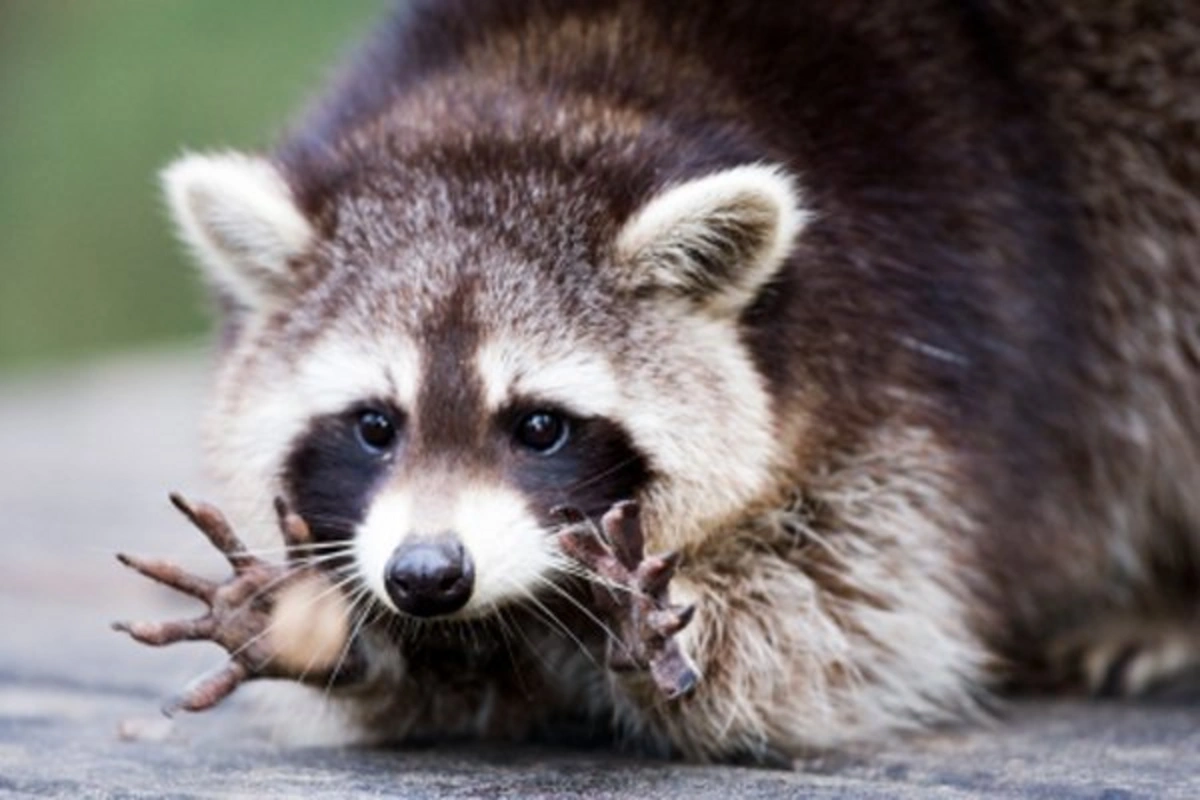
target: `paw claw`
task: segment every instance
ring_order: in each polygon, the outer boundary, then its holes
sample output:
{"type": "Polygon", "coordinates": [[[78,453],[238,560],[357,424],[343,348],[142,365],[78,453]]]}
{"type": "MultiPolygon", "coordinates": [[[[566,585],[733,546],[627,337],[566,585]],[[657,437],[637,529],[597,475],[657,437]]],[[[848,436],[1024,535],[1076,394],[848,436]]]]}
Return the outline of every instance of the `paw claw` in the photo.
{"type": "Polygon", "coordinates": [[[116,557],[121,564],[132,569],[156,582],[177,590],[206,602],[210,601],[217,588],[216,584],[187,572],[173,563],[165,561],[138,557],[119,552],[116,557]]]}
{"type": "Polygon", "coordinates": [[[241,662],[231,660],[224,666],[207,675],[202,677],[191,686],[165,703],[162,708],[163,714],[168,717],[181,710],[193,712],[203,711],[213,707],[230,694],[242,683],[252,676],[241,662]]]}
{"type": "Polygon", "coordinates": [[[192,503],[177,493],[168,495],[171,502],[195,527],[199,529],[224,556],[235,572],[239,574],[259,561],[246,551],[245,546],[236,535],[222,513],[216,507],[203,503],[192,503]]]}
{"type": "Polygon", "coordinates": [[[689,669],[677,678],[671,689],[667,694],[667,699],[672,701],[688,697],[694,694],[699,682],[699,675],[695,670],[689,669]]]}
{"type": "Polygon", "coordinates": [[[664,592],[675,574],[682,558],[679,551],[671,551],[665,554],[649,558],[643,561],[638,569],[639,576],[644,592],[653,597],[658,597],[664,592]]]}
{"type": "Polygon", "coordinates": [[[215,625],[213,619],[208,615],[196,619],[154,623],[132,622],[121,621],[112,623],[112,629],[127,634],[137,641],[152,646],[163,646],[182,641],[208,640],[213,634],[215,625]]]}
{"type": "Polygon", "coordinates": [[[689,659],[677,647],[663,653],[650,664],[651,673],[656,685],[667,700],[676,700],[692,694],[697,687],[700,677],[698,672],[692,665],[689,659]]]}
{"type": "Polygon", "coordinates": [[[673,636],[689,624],[695,612],[695,604],[684,607],[675,606],[671,608],[653,611],[647,616],[647,624],[655,631],[664,637],[673,636]]]}

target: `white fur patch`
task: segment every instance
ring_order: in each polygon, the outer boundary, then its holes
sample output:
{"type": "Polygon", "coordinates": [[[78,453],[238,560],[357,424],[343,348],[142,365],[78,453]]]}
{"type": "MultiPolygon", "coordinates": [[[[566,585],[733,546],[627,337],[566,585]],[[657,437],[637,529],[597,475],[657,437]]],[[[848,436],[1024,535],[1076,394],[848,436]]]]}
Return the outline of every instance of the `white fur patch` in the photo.
{"type": "Polygon", "coordinates": [[[556,550],[552,549],[550,537],[530,512],[524,499],[514,491],[498,486],[474,486],[465,488],[459,495],[455,505],[454,528],[473,559],[475,567],[475,587],[469,603],[461,613],[469,615],[487,613],[496,606],[534,594],[553,568],[556,550]]]}
{"type": "Polygon", "coordinates": [[[386,589],[385,582],[386,567],[395,550],[409,534],[412,524],[414,497],[406,488],[382,492],[374,501],[366,517],[356,531],[353,545],[356,565],[361,579],[372,591],[378,600],[399,614],[386,589]]]}
{"type": "Polygon", "coordinates": [[[718,312],[735,313],[746,305],[786,259],[796,237],[811,218],[811,213],[803,209],[794,180],[779,167],[755,164],[732,168],[672,187],[653,198],[628,221],[618,237],[617,248],[620,259],[630,264],[635,273],[628,278],[636,285],[656,285],[663,288],[688,291],[697,284],[705,286],[708,306],[718,312]],[[714,256],[730,250],[743,252],[745,263],[730,266],[729,276],[719,276],[720,286],[707,286],[713,279],[693,255],[706,252],[714,256]]]}
{"type": "Polygon", "coordinates": [[[610,416],[619,403],[619,386],[611,367],[603,357],[577,350],[556,356],[535,350],[518,340],[491,340],[482,346],[476,355],[476,367],[485,387],[485,403],[488,410],[495,411],[511,398],[517,396],[542,400],[559,405],[577,414],[585,416],[610,416]]]}
{"type": "Polygon", "coordinates": [[[276,168],[266,159],[235,153],[206,155],[188,154],[168,166],[161,175],[165,195],[181,236],[217,284],[248,308],[259,308],[288,283],[289,261],[303,253],[313,240],[313,229],[296,205],[290,189],[276,168]]]}

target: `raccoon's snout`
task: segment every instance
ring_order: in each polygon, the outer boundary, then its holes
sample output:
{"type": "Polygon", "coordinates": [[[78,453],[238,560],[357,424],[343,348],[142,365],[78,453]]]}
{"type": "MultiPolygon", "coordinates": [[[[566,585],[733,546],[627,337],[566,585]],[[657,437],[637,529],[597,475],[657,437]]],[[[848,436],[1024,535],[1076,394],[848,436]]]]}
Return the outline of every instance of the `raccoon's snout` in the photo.
{"type": "Polygon", "coordinates": [[[399,610],[420,617],[429,617],[452,613],[462,608],[471,596],[474,583],[474,565],[464,547],[456,538],[442,537],[437,539],[408,542],[397,548],[386,565],[384,579],[386,591],[399,610]]]}

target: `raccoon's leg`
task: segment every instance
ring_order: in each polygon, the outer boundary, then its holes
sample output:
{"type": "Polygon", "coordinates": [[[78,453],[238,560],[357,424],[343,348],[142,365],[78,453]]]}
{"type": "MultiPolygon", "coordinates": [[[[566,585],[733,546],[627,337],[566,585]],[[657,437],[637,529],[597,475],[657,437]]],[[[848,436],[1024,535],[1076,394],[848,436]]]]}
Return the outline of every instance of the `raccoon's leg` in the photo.
{"type": "MultiPolygon", "coordinates": [[[[162,622],[118,622],[112,626],[141,642],[157,647],[187,640],[215,641],[231,655],[227,665],[200,679],[163,708],[168,713],[178,710],[200,711],[213,707],[246,680],[263,677],[282,678],[326,686],[352,684],[366,673],[361,649],[349,634],[347,610],[339,592],[320,572],[295,560],[285,565],[271,564],[250,554],[217,509],[204,504],[192,504],[175,494],[171,502],[225,555],[235,575],[219,584],[191,574],[171,563],[118,554],[119,561],[144,575],[207,603],[210,611],[196,619],[162,622]]],[[[278,502],[280,529],[290,552],[302,547],[310,540],[306,523],[278,502]]]]}
{"type": "Polygon", "coordinates": [[[804,543],[733,531],[688,554],[670,586],[675,602],[696,605],[695,617],[674,639],[700,673],[691,695],[666,701],[648,672],[611,672],[619,722],[633,735],[652,744],[666,742],[692,759],[746,758],[771,763],[976,714],[985,674],[986,654],[969,626],[965,605],[955,591],[952,567],[914,525],[906,541],[882,535],[873,540],[853,530],[840,534],[842,540],[804,543]]]}

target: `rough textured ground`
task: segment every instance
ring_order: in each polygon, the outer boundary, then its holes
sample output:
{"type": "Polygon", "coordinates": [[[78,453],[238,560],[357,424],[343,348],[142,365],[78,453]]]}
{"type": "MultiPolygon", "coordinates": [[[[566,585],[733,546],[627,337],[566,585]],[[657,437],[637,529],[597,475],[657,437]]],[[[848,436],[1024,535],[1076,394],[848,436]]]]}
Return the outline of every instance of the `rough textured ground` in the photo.
{"type": "Polygon", "coordinates": [[[1185,698],[1140,705],[1022,701],[992,727],[904,741],[881,752],[828,759],[791,772],[641,762],[587,752],[534,749],[443,749],[401,752],[323,748],[282,749],[261,738],[245,702],[169,724],[155,714],[161,699],[221,659],[213,647],[198,644],[151,652],[108,631],[109,620],[188,612],[187,603],[122,570],[111,557],[117,549],[176,557],[217,574],[220,566],[200,538],[169,510],[164,495],[174,488],[202,497],[195,421],[205,378],[196,354],[167,354],[0,384],[0,515],[5,547],[0,574],[0,795],[195,797],[221,796],[600,797],[943,797],[998,796],[1059,798],[1200,797],[1200,703],[1185,698]],[[125,742],[117,732],[126,719],[144,726],[143,739],[125,742]]]}

